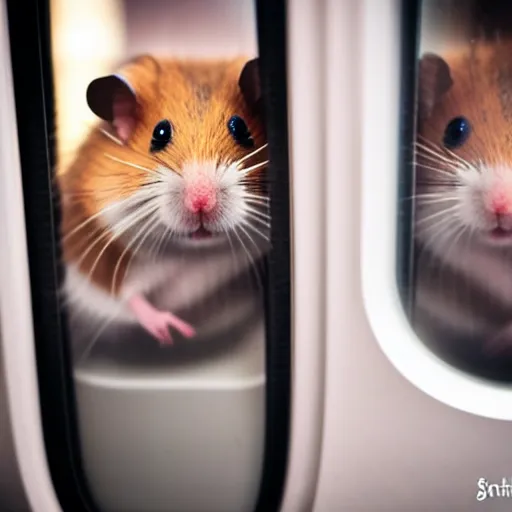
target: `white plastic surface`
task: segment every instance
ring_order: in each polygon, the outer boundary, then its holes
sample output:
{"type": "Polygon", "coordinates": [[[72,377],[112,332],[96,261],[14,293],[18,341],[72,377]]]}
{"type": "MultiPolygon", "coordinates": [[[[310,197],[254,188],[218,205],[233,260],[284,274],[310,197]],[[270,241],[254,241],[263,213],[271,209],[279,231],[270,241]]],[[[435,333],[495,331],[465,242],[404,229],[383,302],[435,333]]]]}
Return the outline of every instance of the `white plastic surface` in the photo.
{"type": "Polygon", "coordinates": [[[321,461],[313,512],[435,512],[439,511],[502,512],[510,510],[511,500],[507,497],[476,501],[478,479],[485,478],[491,483],[510,482],[512,447],[510,443],[511,423],[466,413],[457,407],[492,416],[511,417],[508,392],[487,386],[448,370],[422,349],[401,310],[396,289],[394,262],[397,163],[398,79],[400,0],[329,0],[323,31],[326,36],[328,94],[327,203],[327,297],[326,378],[321,461]]]}
{"type": "Polygon", "coordinates": [[[283,512],[299,512],[311,510],[314,497],[320,457],[325,364],[324,355],[325,268],[324,249],[324,175],[325,153],[323,121],[325,104],[322,75],[324,46],[322,29],[323,19],[323,1],[313,0],[288,0],[288,33],[287,40],[290,169],[291,187],[291,216],[293,252],[292,271],[292,327],[293,337],[291,370],[292,380],[292,394],[288,473],[282,505],[283,512]]]}
{"type": "Polygon", "coordinates": [[[0,213],[2,220],[0,224],[0,321],[2,332],[3,370],[5,374],[7,396],[17,459],[26,494],[33,512],[59,512],[60,508],[53,488],[48,470],[42,434],[34,351],[31,305],[21,179],[10,57],[6,6],[3,0],[0,5],[0,213]]]}
{"type": "Polygon", "coordinates": [[[132,365],[95,359],[83,365],[75,372],[80,435],[85,470],[91,491],[102,511],[123,512],[238,512],[252,510],[258,494],[264,450],[265,406],[264,327],[262,322],[245,339],[218,355],[202,361],[190,361],[185,365],[176,364],[161,371],[144,367],[144,362],[132,365]]]}
{"type": "MultiPolygon", "coordinates": [[[[15,452],[11,425],[11,421],[7,398],[5,382],[5,372],[2,357],[2,353],[0,350],[0,503],[3,511],[29,512],[29,507],[22,483],[15,452]]],[[[0,345],[2,341],[0,332],[0,345]]]]}

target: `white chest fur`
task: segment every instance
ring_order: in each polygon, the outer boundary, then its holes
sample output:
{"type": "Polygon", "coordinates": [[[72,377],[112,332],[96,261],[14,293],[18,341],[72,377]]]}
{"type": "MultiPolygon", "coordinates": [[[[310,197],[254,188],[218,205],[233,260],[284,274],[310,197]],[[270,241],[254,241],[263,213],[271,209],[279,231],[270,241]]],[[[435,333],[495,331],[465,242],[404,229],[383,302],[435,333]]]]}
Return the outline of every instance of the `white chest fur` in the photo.
{"type": "Polygon", "coordinates": [[[474,237],[464,236],[443,250],[434,247],[420,248],[416,265],[415,310],[416,323],[423,324],[429,331],[450,332],[461,338],[478,338],[483,339],[512,322],[512,251],[509,247],[489,246],[477,242],[474,237]]]}
{"type": "Polygon", "coordinates": [[[249,318],[261,317],[263,313],[262,288],[263,281],[261,255],[251,255],[254,259],[252,264],[243,247],[230,246],[226,249],[213,251],[205,249],[175,251],[159,259],[143,259],[133,262],[122,285],[119,297],[114,297],[87,280],[73,265],[69,265],[66,272],[65,291],[71,313],[100,329],[102,324],[113,327],[125,324],[136,324],[137,320],[127,307],[127,299],[136,294],[143,294],[156,308],[173,312],[194,326],[200,338],[208,338],[249,318]]]}

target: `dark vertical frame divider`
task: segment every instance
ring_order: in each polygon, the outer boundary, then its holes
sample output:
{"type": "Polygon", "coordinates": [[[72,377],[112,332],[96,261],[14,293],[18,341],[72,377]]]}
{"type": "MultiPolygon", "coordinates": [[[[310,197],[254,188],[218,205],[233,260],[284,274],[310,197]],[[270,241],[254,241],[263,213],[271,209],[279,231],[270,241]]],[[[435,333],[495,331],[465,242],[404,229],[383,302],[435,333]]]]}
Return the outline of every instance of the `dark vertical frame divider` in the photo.
{"type": "Polygon", "coordinates": [[[271,233],[273,249],[268,260],[268,284],[266,298],[267,341],[266,348],[266,378],[267,382],[266,405],[266,436],[263,475],[256,512],[278,512],[284,489],[288,457],[291,383],[291,302],[290,269],[291,247],[290,241],[291,229],[290,222],[287,89],[287,27],[286,0],[256,0],[260,65],[268,135],[270,167],[269,174],[272,220],[271,233]]]}
{"type": "MultiPolygon", "coordinates": [[[[53,183],[52,170],[55,160],[55,131],[50,26],[50,8],[48,0],[7,0],[12,63],[24,199],[38,376],[43,433],[49,467],[54,487],[64,512],[100,511],[89,492],[81,461],[68,339],[66,314],[58,293],[63,276],[58,228],[60,217],[58,192],[53,183]]],[[[262,83],[267,120],[270,161],[269,176],[272,214],[272,234],[273,250],[267,262],[268,284],[266,296],[267,324],[266,357],[267,384],[266,401],[266,432],[264,466],[256,512],[278,512],[283,494],[287,466],[290,398],[291,316],[290,272],[290,243],[286,52],[286,13],[284,0],[257,0],[256,4],[262,83]]]]}
{"type": "Polygon", "coordinates": [[[421,12],[421,0],[401,0],[401,48],[400,104],[399,139],[400,146],[399,157],[399,167],[398,192],[399,204],[397,221],[398,225],[396,270],[399,290],[402,302],[407,314],[411,314],[412,308],[415,265],[413,220],[414,220],[414,201],[409,199],[413,195],[415,182],[414,175],[415,171],[413,163],[414,151],[414,143],[416,135],[416,90],[421,12]]]}

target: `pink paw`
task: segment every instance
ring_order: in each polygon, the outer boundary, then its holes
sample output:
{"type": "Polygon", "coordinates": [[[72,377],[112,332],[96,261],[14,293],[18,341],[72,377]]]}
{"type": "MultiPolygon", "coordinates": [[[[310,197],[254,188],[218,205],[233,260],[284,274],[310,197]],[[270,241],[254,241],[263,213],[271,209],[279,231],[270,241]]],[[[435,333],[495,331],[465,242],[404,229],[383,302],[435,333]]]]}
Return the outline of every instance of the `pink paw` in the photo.
{"type": "Polygon", "coordinates": [[[142,296],[135,296],[129,303],[131,309],[137,318],[140,324],[152,335],[163,344],[172,344],[173,340],[170,331],[170,327],[174,328],[184,336],[190,338],[195,335],[195,330],[192,326],[171,313],[158,310],[151,306],[142,296]]]}
{"type": "Polygon", "coordinates": [[[169,325],[179,331],[184,337],[189,338],[193,337],[196,333],[195,329],[191,325],[169,312],[165,312],[164,314],[169,321],[169,325]]]}
{"type": "Polygon", "coordinates": [[[188,338],[192,337],[195,332],[191,326],[168,312],[154,310],[156,311],[150,316],[139,320],[142,326],[157,339],[164,344],[172,344],[173,342],[170,332],[170,328],[173,327],[177,330],[184,336],[188,338]]]}

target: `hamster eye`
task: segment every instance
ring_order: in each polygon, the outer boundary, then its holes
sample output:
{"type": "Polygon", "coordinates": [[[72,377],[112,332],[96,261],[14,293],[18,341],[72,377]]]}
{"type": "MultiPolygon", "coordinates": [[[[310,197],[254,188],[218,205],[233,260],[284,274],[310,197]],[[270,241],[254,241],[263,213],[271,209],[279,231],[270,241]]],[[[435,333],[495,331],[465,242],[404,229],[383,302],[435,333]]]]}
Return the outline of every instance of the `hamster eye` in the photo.
{"type": "Polygon", "coordinates": [[[153,132],[152,137],[150,148],[151,152],[159,151],[165,148],[172,138],[173,132],[171,123],[166,119],[165,119],[158,122],[155,127],[153,132]]]}
{"type": "Polygon", "coordinates": [[[471,132],[471,126],[468,120],[463,117],[456,117],[449,122],[445,130],[443,141],[444,146],[449,149],[453,149],[462,146],[467,140],[471,132]]]}
{"type": "Polygon", "coordinates": [[[229,120],[227,124],[230,133],[236,142],[243,147],[250,148],[254,146],[254,141],[250,133],[246,124],[242,118],[237,115],[233,115],[229,120]]]}

